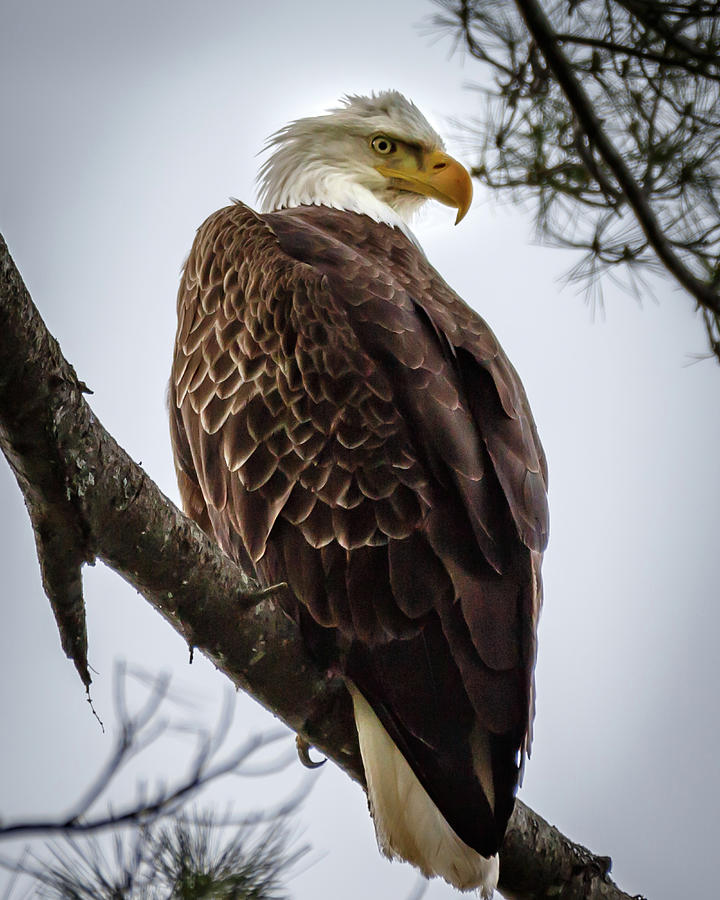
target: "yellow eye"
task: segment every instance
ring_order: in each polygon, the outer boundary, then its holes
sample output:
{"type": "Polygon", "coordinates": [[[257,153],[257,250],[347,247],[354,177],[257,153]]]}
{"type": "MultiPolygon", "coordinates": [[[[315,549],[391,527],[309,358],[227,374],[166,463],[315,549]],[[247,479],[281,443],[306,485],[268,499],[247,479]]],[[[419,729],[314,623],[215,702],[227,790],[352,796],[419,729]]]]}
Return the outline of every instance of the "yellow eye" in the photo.
{"type": "Polygon", "coordinates": [[[383,135],[376,135],[371,142],[371,146],[374,151],[381,155],[388,155],[394,152],[397,148],[396,143],[391,139],[383,135]]]}

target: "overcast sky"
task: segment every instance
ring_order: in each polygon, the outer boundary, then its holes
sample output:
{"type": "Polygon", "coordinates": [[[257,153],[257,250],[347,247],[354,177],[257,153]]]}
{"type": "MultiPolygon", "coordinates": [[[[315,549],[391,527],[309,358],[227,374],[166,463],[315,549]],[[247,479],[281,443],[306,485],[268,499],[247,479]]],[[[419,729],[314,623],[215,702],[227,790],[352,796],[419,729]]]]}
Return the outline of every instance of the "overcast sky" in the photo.
{"type": "MultiPolygon", "coordinates": [[[[662,280],[641,304],[607,283],[604,316],[596,315],[560,279],[575,260],[572,254],[535,246],[529,214],[498,205],[478,188],[474,208],[456,230],[449,209],[431,210],[415,229],[433,265],[492,325],[524,381],[550,462],[552,528],[545,568],[546,598],[541,628],[535,744],[520,797],[569,836],[614,859],[614,875],[625,890],[656,900],[714,896],[716,875],[718,778],[717,745],[718,535],[720,531],[720,368],[692,358],[706,349],[703,331],[687,297],[662,280]]],[[[164,405],[173,337],[178,274],[198,224],[231,196],[254,202],[258,153],[267,135],[297,116],[321,112],[345,93],[397,87],[416,101],[467,164],[473,156],[449,121],[471,117],[477,98],[464,87],[481,72],[417,26],[434,8],[423,2],[248,2],[52,0],[3,0],[0,16],[0,227],[40,311],[82,380],[92,388],[91,406],[108,429],[169,496],[177,501],[164,405]]],[[[64,658],[36,565],[31,529],[17,485],[4,461],[0,466],[0,563],[2,567],[0,817],[63,813],[111,749],[113,661],[172,674],[175,693],[193,704],[176,714],[212,725],[228,681],[201,657],[189,668],[185,644],[145,602],[102,564],[85,571],[94,703],[108,733],[92,717],[72,665],[64,658]]],[[[294,821],[302,839],[313,845],[310,860],[288,885],[296,900],[403,900],[416,882],[412,869],[380,859],[362,792],[330,765],[309,776],[295,761],[282,776],[233,780],[214,793],[215,803],[243,812],[282,800],[308,777],[316,786],[294,821]]],[[[175,738],[161,746],[141,774],[181,775],[192,747],[175,738]]],[[[238,695],[233,740],[274,724],[254,703],[238,695]]],[[[450,888],[436,882],[425,895],[432,900],[454,896],[450,888]]],[[[129,774],[116,798],[127,798],[138,771],[129,774]]]]}

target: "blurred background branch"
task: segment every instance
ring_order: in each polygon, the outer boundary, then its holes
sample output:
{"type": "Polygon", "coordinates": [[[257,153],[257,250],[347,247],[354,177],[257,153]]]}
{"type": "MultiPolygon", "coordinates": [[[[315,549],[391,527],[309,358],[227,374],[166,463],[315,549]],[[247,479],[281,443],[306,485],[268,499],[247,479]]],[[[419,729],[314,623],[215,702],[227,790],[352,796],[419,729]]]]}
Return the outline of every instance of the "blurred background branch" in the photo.
{"type": "Polygon", "coordinates": [[[314,784],[308,777],[281,805],[240,815],[198,811],[188,806],[212,782],[231,776],[262,776],[287,767],[294,759],[286,754],[273,764],[266,760],[266,750],[289,734],[284,727],[252,736],[230,752],[225,751],[235,699],[231,691],[227,692],[219,719],[213,731],[171,719],[166,713],[170,684],[168,675],[140,676],[146,683],[147,695],[138,710],[130,713],[127,697],[127,668],[117,663],[114,679],[117,732],[110,758],[69,812],[53,817],[0,824],[0,839],[57,836],[38,850],[28,844],[17,859],[0,858],[0,864],[17,876],[5,899],[27,887],[33,896],[71,900],[152,900],[156,898],[233,898],[237,900],[284,900],[288,895],[282,886],[296,864],[310,849],[294,841],[290,821],[314,784]],[[152,790],[139,782],[135,800],[115,808],[107,798],[124,766],[172,733],[179,734],[195,745],[183,780],[168,786],[160,779],[152,790]]]}

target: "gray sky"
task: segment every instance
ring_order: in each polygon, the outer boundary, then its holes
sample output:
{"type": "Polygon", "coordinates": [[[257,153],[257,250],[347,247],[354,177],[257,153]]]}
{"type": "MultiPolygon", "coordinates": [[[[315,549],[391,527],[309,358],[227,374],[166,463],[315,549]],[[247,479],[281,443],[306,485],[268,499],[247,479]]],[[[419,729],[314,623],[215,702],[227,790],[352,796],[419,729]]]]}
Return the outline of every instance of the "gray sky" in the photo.
{"type": "MultiPolygon", "coordinates": [[[[478,189],[474,207],[457,230],[447,209],[431,210],[415,230],[429,257],[446,279],[489,321],[524,379],[550,463],[552,530],[545,568],[546,600],[541,627],[535,747],[520,796],[569,836],[614,859],[614,874],[624,889],[656,900],[711,896],[714,891],[718,792],[716,675],[718,614],[716,562],[720,515],[717,449],[720,444],[720,370],[711,362],[692,364],[692,354],[705,351],[704,335],[687,297],[661,281],[642,305],[607,283],[604,316],[594,316],[573,289],[561,289],[560,276],[575,262],[572,254],[534,246],[529,216],[494,203],[478,189]]],[[[467,146],[453,139],[450,117],[467,118],[476,98],[462,87],[481,73],[415,26],[434,7],[418,2],[313,3],[139,2],[4,0],[0,21],[0,83],[3,87],[0,151],[0,227],[42,315],[81,377],[95,391],[90,402],[105,426],[173,499],[177,500],[163,403],[173,337],[178,273],[198,224],[232,195],[253,202],[257,155],[267,135],[293,118],[322,110],[344,93],[394,87],[411,96],[447,137],[454,154],[472,162],[467,146]]],[[[62,653],[50,610],[41,590],[30,525],[9,467],[0,464],[0,557],[2,565],[0,815],[6,818],[65,810],[109,751],[111,739],[90,715],[78,677],[62,653]]],[[[188,668],[185,644],[136,593],[99,564],[85,577],[95,707],[112,730],[112,668],[118,657],[151,671],[172,671],[176,693],[190,699],[197,719],[212,725],[227,681],[201,658],[188,668]]],[[[317,784],[297,818],[298,829],[313,846],[312,862],[289,885],[296,900],[403,898],[416,882],[412,869],[380,859],[361,791],[329,766],[310,776],[317,784]]],[[[295,762],[284,775],[270,779],[235,779],[214,792],[215,802],[242,812],[284,798],[307,776],[295,762]]],[[[192,748],[170,739],[142,773],[181,774],[192,748]]],[[[273,725],[271,718],[244,697],[238,697],[234,736],[273,725]]],[[[426,896],[432,900],[454,896],[449,887],[435,882],[426,896]]],[[[115,797],[126,797],[137,770],[115,797]]]]}

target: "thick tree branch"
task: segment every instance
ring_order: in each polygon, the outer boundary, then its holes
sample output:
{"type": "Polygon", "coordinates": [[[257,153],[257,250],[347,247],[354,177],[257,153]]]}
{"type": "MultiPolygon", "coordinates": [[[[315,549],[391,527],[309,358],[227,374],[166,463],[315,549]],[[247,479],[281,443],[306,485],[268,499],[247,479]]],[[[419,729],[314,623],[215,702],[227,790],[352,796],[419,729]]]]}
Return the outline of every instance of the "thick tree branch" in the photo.
{"type": "Polygon", "coordinates": [[[81,562],[100,558],[130,583],[181,633],[190,646],[199,647],[234,681],[359,780],[362,776],[349,698],[340,680],[329,682],[305,655],[295,624],[279,613],[271,596],[257,603],[256,587],[193,522],[183,515],[105,431],[82,396],[82,386],[37,312],[0,237],[0,443],[16,475],[33,524],[45,588],[57,617],[64,648],[88,685],[84,615],[80,570],[81,562]],[[69,600],[66,586],[70,580],[74,588],[69,600]],[[72,580],[62,573],[72,567],[72,580]],[[72,616],[64,615],[71,602],[72,616]]]}
{"type": "MultiPolygon", "coordinates": [[[[256,584],[237,568],[204,533],[174,506],[103,428],[82,396],[85,389],[42,322],[0,236],[0,442],[21,487],[34,528],[45,590],[53,607],[66,653],[73,659],[85,684],[89,685],[81,576],[81,564],[100,558],[140,592],[192,646],[200,648],[233,681],[339,765],[353,780],[364,781],[349,697],[340,679],[328,679],[306,654],[295,623],[281,613],[273,597],[259,595],[256,584]]],[[[527,900],[552,896],[568,900],[631,900],[607,878],[610,862],[572,843],[521,802],[517,802],[502,852],[501,889],[510,897],[527,900]]]]}
{"type": "Polygon", "coordinates": [[[697,277],[683,262],[674,250],[653,211],[646,195],[618,150],[606,134],[601,121],[594,112],[592,103],[559,48],[557,36],[541,5],[535,0],[514,0],[529,31],[572,108],[582,129],[595,149],[617,181],[649,242],[664,265],[703,308],[720,316],[720,294],[717,289],[697,277]]]}

